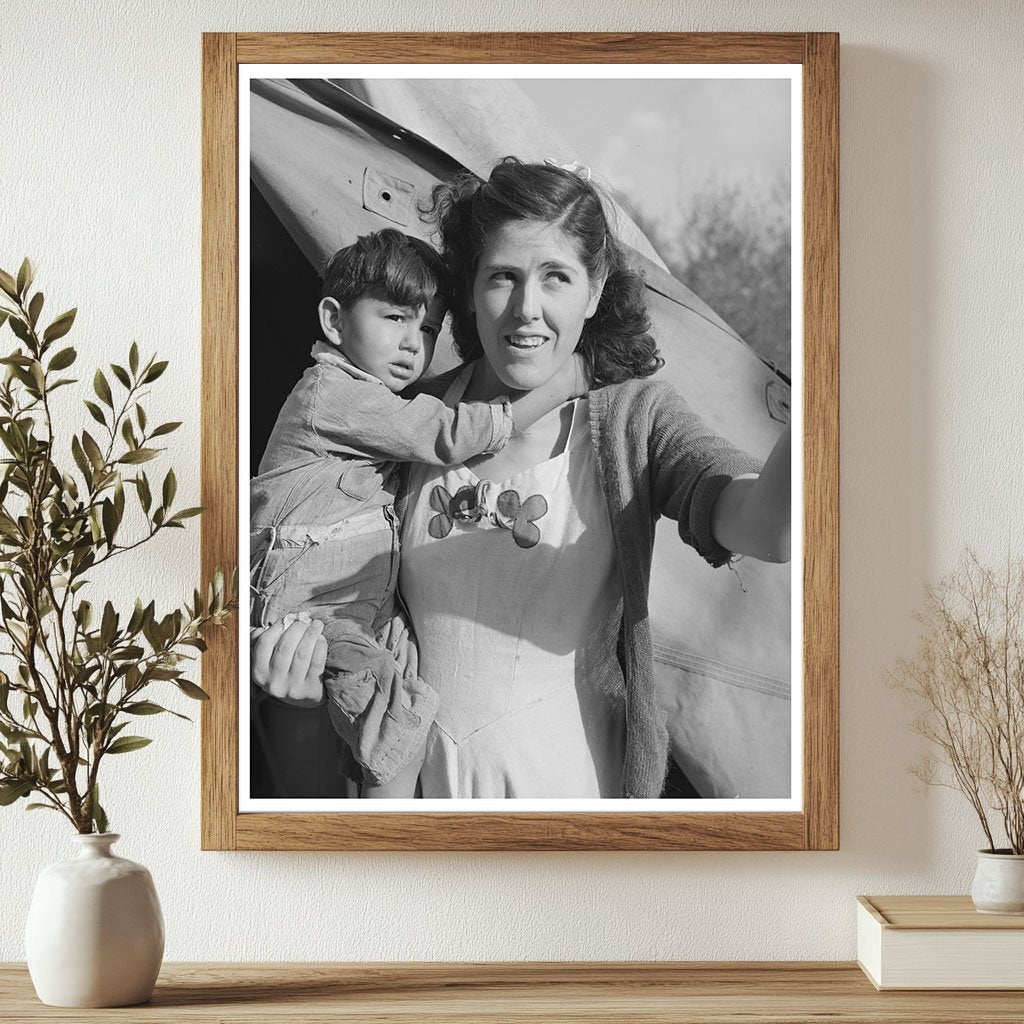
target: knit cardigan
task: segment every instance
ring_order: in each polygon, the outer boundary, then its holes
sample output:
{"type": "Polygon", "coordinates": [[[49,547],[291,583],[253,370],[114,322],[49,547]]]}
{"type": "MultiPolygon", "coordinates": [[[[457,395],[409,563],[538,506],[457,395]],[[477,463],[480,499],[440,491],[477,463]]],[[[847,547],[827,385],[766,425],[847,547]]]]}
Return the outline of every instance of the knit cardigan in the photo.
{"type": "MultiPolygon", "coordinates": [[[[622,781],[623,798],[658,798],[662,791],[668,762],[669,740],[664,714],[657,699],[648,607],[648,597],[656,522],[663,514],[677,521],[680,537],[714,567],[726,565],[732,554],[716,542],[710,531],[711,512],[721,491],[735,476],[760,470],[761,464],[712,433],[669,384],[646,379],[605,386],[589,393],[589,424],[601,485],[607,505],[623,593],[623,614],[618,649],[625,682],[626,745],[622,781]]],[[[423,383],[420,389],[441,396],[461,368],[423,383]]],[[[398,505],[400,518],[407,502],[404,494],[398,505]]]]}
{"type": "Polygon", "coordinates": [[[626,686],[626,744],[621,795],[632,798],[658,798],[662,792],[669,754],[669,739],[664,714],[656,696],[648,598],[656,522],[663,514],[677,521],[679,536],[714,567],[725,565],[732,555],[711,536],[711,513],[720,492],[737,475],[759,471],[761,464],[712,433],[671,386],[660,381],[632,380],[589,393],[591,437],[609,513],[624,596],[619,652],[626,686]]]}

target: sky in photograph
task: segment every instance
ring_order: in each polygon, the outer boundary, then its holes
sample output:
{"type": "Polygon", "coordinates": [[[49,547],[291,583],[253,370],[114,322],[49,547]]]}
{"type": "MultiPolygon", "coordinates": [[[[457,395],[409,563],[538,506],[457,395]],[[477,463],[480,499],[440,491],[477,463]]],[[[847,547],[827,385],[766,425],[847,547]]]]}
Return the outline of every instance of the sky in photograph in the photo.
{"type": "Polygon", "coordinates": [[[518,80],[519,85],[600,179],[623,192],[642,214],[668,225],[684,222],[693,196],[711,183],[737,187],[754,202],[770,203],[772,186],[781,178],[788,184],[790,169],[790,84],[788,80],[667,79],[647,80],[536,80],[518,80]]]}

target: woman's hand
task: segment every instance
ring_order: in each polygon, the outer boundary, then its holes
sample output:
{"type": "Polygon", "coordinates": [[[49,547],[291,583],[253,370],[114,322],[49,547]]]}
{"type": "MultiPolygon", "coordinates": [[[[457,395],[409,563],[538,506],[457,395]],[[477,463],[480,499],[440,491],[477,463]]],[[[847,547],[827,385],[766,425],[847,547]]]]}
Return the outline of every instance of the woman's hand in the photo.
{"type": "Polygon", "coordinates": [[[276,698],[296,706],[309,707],[317,706],[322,702],[324,690],[321,678],[326,664],[327,644],[323,634],[324,624],[301,613],[297,616],[289,615],[267,627],[253,628],[250,633],[251,655],[251,680],[258,686],[276,698]]]}

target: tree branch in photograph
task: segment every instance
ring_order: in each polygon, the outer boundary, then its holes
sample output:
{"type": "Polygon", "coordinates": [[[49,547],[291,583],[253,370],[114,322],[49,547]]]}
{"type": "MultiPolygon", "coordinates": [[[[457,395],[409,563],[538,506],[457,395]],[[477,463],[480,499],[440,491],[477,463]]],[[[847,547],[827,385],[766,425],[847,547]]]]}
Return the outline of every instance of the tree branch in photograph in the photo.
{"type": "Polygon", "coordinates": [[[774,183],[766,199],[760,202],[735,184],[725,184],[711,178],[693,196],[689,206],[679,217],[655,217],[636,211],[634,217],[662,255],[671,273],[714,309],[762,359],[789,377],[791,370],[791,234],[788,182],[781,180],[774,183]]]}

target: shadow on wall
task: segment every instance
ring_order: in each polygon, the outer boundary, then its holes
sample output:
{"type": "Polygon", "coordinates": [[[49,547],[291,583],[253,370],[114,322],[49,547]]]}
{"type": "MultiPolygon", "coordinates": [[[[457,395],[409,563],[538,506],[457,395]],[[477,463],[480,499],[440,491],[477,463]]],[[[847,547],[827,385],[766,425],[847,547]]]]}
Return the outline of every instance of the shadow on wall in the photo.
{"type": "Polygon", "coordinates": [[[908,653],[912,628],[909,612],[919,604],[923,585],[930,575],[933,528],[926,505],[935,474],[931,438],[933,381],[932,344],[937,256],[933,244],[935,205],[935,75],[933,69],[873,48],[843,46],[841,76],[841,566],[842,736],[841,847],[845,855],[864,858],[866,868],[888,863],[908,872],[927,869],[935,829],[916,781],[906,772],[921,746],[908,727],[910,714],[886,676],[898,656],[908,653]]]}

